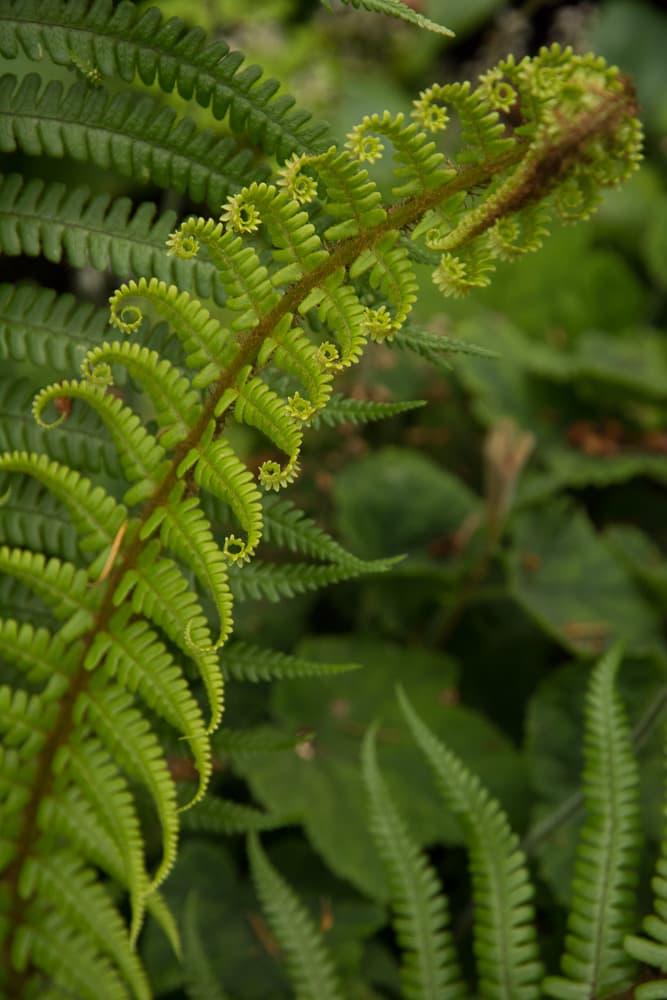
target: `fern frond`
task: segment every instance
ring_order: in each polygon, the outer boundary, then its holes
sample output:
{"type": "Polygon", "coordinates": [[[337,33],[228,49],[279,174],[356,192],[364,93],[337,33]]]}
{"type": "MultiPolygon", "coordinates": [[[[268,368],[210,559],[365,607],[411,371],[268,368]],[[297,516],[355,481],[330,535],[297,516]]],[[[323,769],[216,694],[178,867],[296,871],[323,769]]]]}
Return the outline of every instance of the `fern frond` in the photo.
{"type": "MultiPolygon", "coordinates": [[[[207,593],[213,600],[220,622],[219,634],[214,644],[216,648],[222,646],[232,631],[232,601],[228,578],[228,565],[224,554],[214,539],[208,522],[196,497],[181,499],[184,484],[179,484],[172,492],[166,504],[155,513],[161,520],[160,529],[161,539],[169,550],[192,569],[207,593]]],[[[150,517],[143,527],[142,537],[147,537],[151,529],[150,517]]]]}
{"type": "Polygon", "coordinates": [[[195,809],[189,811],[183,815],[182,827],[186,830],[220,836],[225,836],[276,829],[290,824],[295,819],[278,816],[264,812],[254,807],[211,795],[197,805],[195,809]]]}
{"type": "Polygon", "coordinates": [[[383,205],[381,195],[375,183],[347,150],[339,150],[333,146],[321,157],[304,159],[305,164],[312,164],[326,189],[326,197],[321,197],[324,209],[336,219],[343,220],[324,230],[324,237],[329,240],[338,240],[356,235],[386,220],[386,210],[383,205]]]}
{"type": "Polygon", "coordinates": [[[228,308],[241,313],[232,323],[233,330],[242,330],[253,326],[278,301],[278,295],[269,279],[267,268],[262,264],[254,247],[248,246],[237,232],[244,233],[257,229],[259,216],[252,200],[247,197],[245,190],[229,200],[221,218],[228,222],[228,228],[212,219],[196,218],[186,219],[168,240],[169,254],[183,260],[196,259],[202,244],[206,249],[208,257],[216,267],[219,279],[227,294],[226,303],[228,308]]]}
{"type": "Polygon", "coordinates": [[[49,493],[42,489],[38,481],[19,476],[8,488],[8,493],[0,509],[0,542],[16,547],[56,556],[74,563],[78,558],[76,536],[66,512],[49,493]]]}
{"type": "MultiPolygon", "coordinates": [[[[454,32],[447,28],[433,21],[409,7],[401,0],[340,0],[344,3],[358,9],[362,8],[366,10],[398,18],[420,28],[451,37],[454,37],[454,32]]],[[[330,0],[322,0],[325,6],[331,9],[330,0]]]]}
{"type": "Polygon", "coordinates": [[[85,352],[100,343],[107,331],[108,311],[79,300],[69,294],[58,295],[53,289],[25,284],[0,284],[0,359],[31,363],[36,369],[48,369],[65,375],[77,369],[85,352]]]}
{"type": "Polygon", "coordinates": [[[633,904],[637,889],[640,838],[639,780],[629,724],[620,698],[615,689],[615,679],[621,660],[621,650],[617,647],[607,654],[594,669],[589,686],[586,705],[583,779],[586,819],[579,838],[565,948],[561,963],[563,977],[547,977],[542,987],[547,995],[568,1000],[573,997],[607,996],[628,987],[633,980],[634,964],[623,951],[623,939],[635,927],[635,908],[633,904]]]}
{"type": "Polygon", "coordinates": [[[265,854],[256,835],[251,833],[248,838],[248,854],[253,878],[261,902],[275,936],[285,951],[291,978],[296,987],[300,1000],[342,1000],[342,995],[332,963],[321,937],[305,909],[291,888],[271,864],[265,854]]]}
{"type": "Polygon", "coordinates": [[[415,843],[390,797],[378,767],[375,744],[377,726],[366,733],[362,748],[363,775],[370,804],[370,829],[386,870],[389,883],[397,938],[402,950],[401,983],[404,1000],[461,1000],[465,993],[452,939],[447,927],[449,920],[447,901],[435,872],[415,843]]]}
{"type": "Polygon", "coordinates": [[[263,506],[264,518],[264,529],[263,540],[322,561],[328,561],[343,565],[356,565],[365,562],[346,550],[301,510],[296,507],[292,501],[270,494],[264,498],[263,506]]]}
{"type": "Polygon", "coordinates": [[[267,681],[274,679],[280,680],[308,676],[325,676],[361,668],[357,663],[325,663],[307,660],[303,658],[239,641],[235,641],[225,648],[222,663],[224,673],[238,681],[248,681],[252,682],[267,681]]]}
{"type": "Polygon", "coordinates": [[[16,930],[16,967],[22,972],[28,955],[36,966],[46,974],[53,984],[55,994],[74,993],[78,1000],[123,1000],[128,996],[120,978],[108,959],[97,951],[86,936],[74,929],[66,928],[62,922],[43,917],[30,925],[23,925],[16,930]]]}
{"type": "Polygon", "coordinates": [[[160,429],[159,434],[160,444],[165,448],[169,448],[187,436],[201,411],[200,395],[192,389],[189,383],[171,363],[157,352],[135,343],[106,342],[87,353],[82,364],[83,377],[91,376],[94,380],[100,366],[115,363],[122,365],[145,389],[155,408],[155,419],[160,429]]]}
{"type": "MultiPolygon", "coordinates": [[[[634,959],[656,968],[661,973],[667,973],[667,834],[663,832],[660,848],[660,853],[655,865],[651,886],[653,893],[653,912],[642,920],[643,934],[628,934],[624,942],[625,951],[634,959]]],[[[657,1000],[662,997],[667,997],[667,977],[663,976],[639,986],[635,989],[636,1000],[657,1000]]],[[[663,819],[667,814],[667,808],[663,802],[663,819]]],[[[667,742],[663,753],[667,761],[667,742]]]]}
{"type": "Polygon", "coordinates": [[[312,308],[317,307],[317,315],[320,322],[326,325],[333,334],[338,344],[322,344],[319,349],[329,370],[336,371],[355,364],[359,359],[367,340],[367,332],[365,322],[366,312],[353,288],[345,282],[345,273],[341,270],[331,275],[300,304],[299,311],[305,316],[312,308]]]}
{"type": "Polygon", "coordinates": [[[55,675],[68,673],[72,666],[72,654],[62,636],[52,632],[45,628],[36,628],[28,622],[19,623],[10,618],[0,618],[0,650],[4,655],[5,659],[19,669],[25,676],[25,683],[31,686],[45,683],[55,675]]]}
{"type": "Polygon", "coordinates": [[[62,414],[51,423],[46,423],[42,417],[43,410],[54,400],[65,397],[85,401],[102,419],[109,430],[117,450],[126,478],[133,484],[124,496],[125,502],[131,505],[146,499],[155,491],[166,470],[167,462],[164,450],[154,437],[146,432],[139,417],[119,399],[107,394],[104,387],[84,382],[76,382],[67,380],[47,387],[36,396],[33,405],[33,414],[41,428],[48,429],[58,425],[64,419],[62,414]]]}
{"type": "Polygon", "coordinates": [[[223,553],[232,561],[243,562],[251,556],[261,539],[262,525],[261,496],[250,472],[237,456],[227,440],[220,438],[196,450],[194,472],[196,483],[222,500],[229,506],[246,534],[245,542],[231,534],[225,541],[223,553]]]}
{"type": "Polygon", "coordinates": [[[226,197],[254,179],[263,180],[269,172],[267,166],[258,162],[250,151],[241,147],[231,136],[220,136],[209,130],[199,130],[191,119],[178,117],[175,111],[150,96],[125,93],[108,94],[102,86],[94,87],[84,81],[78,81],[66,91],[60,81],[51,81],[40,91],[42,81],[36,73],[24,77],[18,87],[16,78],[9,74],[0,78],[0,150],[11,153],[18,148],[32,156],[67,157],[117,171],[146,184],[150,183],[186,194],[195,202],[205,202],[215,212],[226,197]]]}
{"type": "Polygon", "coordinates": [[[343,424],[361,425],[371,422],[390,418],[399,414],[426,406],[426,401],[418,400],[410,400],[390,402],[356,399],[337,394],[333,394],[330,401],[324,409],[314,417],[312,424],[315,428],[322,426],[334,427],[343,424]]]}
{"type": "Polygon", "coordinates": [[[271,338],[266,341],[259,360],[265,362],[270,361],[280,369],[298,380],[307,393],[307,401],[301,400],[298,393],[287,399],[293,418],[309,423],[320,409],[326,405],[330,397],[333,374],[323,368],[319,352],[299,328],[290,325],[287,330],[274,330],[271,338]]]}
{"type": "Polygon", "coordinates": [[[216,975],[211,967],[201,942],[201,937],[198,929],[197,910],[197,896],[195,892],[189,892],[185,906],[184,925],[184,946],[183,969],[188,1000],[227,1000],[227,996],[222,989],[216,975]]]}
{"type": "MultiPolygon", "coordinates": [[[[155,278],[148,280],[142,278],[137,282],[132,280],[118,288],[110,300],[110,322],[127,335],[138,329],[143,319],[143,312],[136,303],[137,299],[147,301],[162,318],[166,320],[183,345],[186,366],[200,370],[191,383],[194,388],[204,388],[218,377],[222,366],[229,358],[231,335],[209,312],[200,301],[191,297],[188,293],[155,278]]],[[[227,298],[219,281],[216,285],[219,299],[227,298]]]]}
{"type": "Polygon", "coordinates": [[[66,508],[76,529],[81,551],[97,551],[109,547],[127,516],[127,510],[99,486],[94,486],[92,482],[67,466],[50,460],[48,456],[16,451],[0,455],[0,472],[14,472],[29,476],[43,484],[66,508]]]}
{"type": "MultiPolygon", "coordinates": [[[[81,941],[87,943],[90,950],[110,958],[113,966],[120,971],[127,985],[139,1000],[149,1000],[151,993],[146,976],[130,943],[126,929],[118,913],[111,904],[106,890],[96,881],[94,873],[82,865],[77,856],[60,850],[57,854],[29,860],[25,869],[25,876],[43,899],[58,907],[59,912],[64,914],[70,927],[78,931],[81,941]]],[[[107,965],[102,974],[112,973],[103,986],[107,990],[116,977],[107,965]]],[[[57,938],[60,933],[54,928],[57,938]]],[[[29,926],[25,931],[31,933],[29,926]]]]}
{"type": "MultiPolygon", "coordinates": [[[[67,418],[49,435],[49,453],[51,458],[68,466],[90,473],[104,472],[115,478],[120,477],[122,473],[117,453],[101,420],[88,409],[73,407],[67,418]]],[[[37,425],[32,414],[32,404],[37,389],[42,387],[43,382],[37,386],[20,377],[15,381],[8,378],[0,383],[0,448],[4,451],[38,452],[44,449],[44,430],[37,425]]]]}
{"type": "Polygon", "coordinates": [[[397,333],[394,343],[400,348],[406,349],[424,358],[435,366],[450,368],[445,356],[451,353],[462,353],[491,359],[499,357],[498,353],[470,342],[452,338],[447,335],[434,333],[407,324],[397,333]]]}
{"type": "Polygon", "coordinates": [[[41,598],[52,611],[55,617],[69,619],[63,637],[70,641],[92,625],[94,607],[98,600],[90,589],[87,573],[72,563],[59,560],[55,557],[48,559],[41,553],[23,549],[11,549],[6,546],[0,546],[0,571],[15,577],[41,598]]]}
{"type": "Polygon", "coordinates": [[[130,604],[135,613],[143,615],[155,623],[164,633],[195,665],[204,685],[211,710],[208,732],[216,728],[221,718],[223,706],[223,686],[215,648],[208,625],[196,594],[189,588],[187,579],[173,560],[159,557],[160,543],[155,538],[146,547],[136,562],[134,568],[125,573],[114,594],[114,605],[119,606],[129,597],[130,604]]]}
{"type": "Polygon", "coordinates": [[[538,1000],[542,972],[537,948],[534,909],[530,901],[533,893],[524,855],[504,813],[497,801],[491,798],[479,781],[423,722],[399,688],[399,702],[414,738],[430,764],[445,802],[462,824],[470,857],[469,863],[476,914],[474,932],[474,947],[479,980],[479,994],[485,1000],[538,1000]]]}
{"type": "Polygon", "coordinates": [[[302,440],[302,433],[295,421],[291,409],[285,401],[259,378],[250,378],[238,384],[234,415],[237,421],[257,428],[266,438],[287,455],[288,461],[282,468],[274,462],[266,462],[259,468],[259,479],[264,487],[276,490],[292,481],[298,470],[297,462],[302,440]]]}
{"type": "Polygon", "coordinates": [[[345,580],[353,579],[362,575],[385,572],[404,557],[400,556],[392,558],[368,561],[353,565],[317,565],[302,563],[279,564],[263,562],[257,559],[239,571],[230,568],[230,582],[235,595],[239,600],[256,599],[265,599],[274,602],[324,587],[345,580]]]}
{"type": "MultiPolygon", "coordinates": [[[[443,166],[445,158],[435,145],[419,127],[435,130],[433,119],[422,114],[418,123],[406,123],[402,112],[394,116],[386,111],[382,114],[367,115],[348,135],[347,146],[360,161],[373,162],[381,156],[384,150],[384,144],[371,134],[382,135],[391,141],[397,165],[394,169],[394,175],[399,183],[393,186],[392,192],[397,199],[442,185],[456,176],[456,171],[449,166],[443,166]]],[[[422,94],[421,101],[426,100],[422,94]]]]}
{"type": "Polygon", "coordinates": [[[182,671],[153,631],[141,620],[131,621],[132,609],[126,605],[113,614],[105,632],[98,631],[86,656],[85,667],[108,680],[112,678],[118,685],[132,693],[138,693],[146,705],[176,729],[187,742],[192,752],[199,775],[199,788],[194,800],[202,796],[211,774],[211,754],[201,711],[189,688],[182,671]]]}
{"type": "Polygon", "coordinates": [[[75,710],[75,721],[80,722],[84,717],[92,723],[96,733],[114,760],[121,765],[129,777],[143,785],[148,791],[154,804],[161,825],[162,858],[152,878],[151,889],[157,887],[170,871],[175,861],[178,830],[177,807],[174,784],[168,770],[159,740],[145,718],[134,707],[133,698],[121,689],[111,688],[94,674],[87,690],[80,695],[75,710]]]}
{"type": "MultiPolygon", "coordinates": [[[[135,803],[127,784],[107,750],[100,741],[80,731],[59,756],[52,796],[52,802],[67,801],[72,786],[80,792],[96,819],[114,845],[114,852],[108,858],[104,850],[104,841],[96,841],[98,852],[102,854],[102,867],[114,870],[119,854],[123,862],[121,883],[129,892],[131,908],[131,940],[135,941],[141,927],[150,883],[143,855],[143,840],[135,803]]],[[[63,831],[62,827],[53,829],[53,837],[63,831]]]]}
{"type": "Polygon", "coordinates": [[[244,131],[268,153],[275,153],[280,160],[295,152],[317,152],[327,126],[311,122],[308,114],[291,111],[293,98],[283,95],[277,96],[278,82],[270,79],[261,80],[262,72],[256,65],[241,69],[243,58],[220,40],[210,43],[201,29],[189,28],[175,17],[164,23],[157,7],[140,13],[133,4],[124,2],[112,8],[105,3],[86,0],[73,6],[51,1],[45,4],[35,0],[15,0],[10,9],[3,11],[0,20],[0,55],[14,59],[22,50],[29,59],[39,59],[45,50],[55,63],[67,66],[72,64],[72,54],[94,66],[103,75],[132,82],[136,75],[146,85],[156,82],[167,93],[175,89],[185,100],[194,99],[220,119],[228,114],[233,132],[244,131]]]}
{"type": "Polygon", "coordinates": [[[128,197],[113,199],[107,194],[91,195],[86,187],[68,188],[63,184],[32,179],[25,182],[19,174],[0,176],[0,250],[7,255],[43,256],[56,263],[65,256],[74,267],[92,266],[96,271],[110,269],[118,275],[146,273],[207,298],[219,299],[220,293],[213,266],[205,261],[172,259],[165,251],[165,242],[174,225],[176,215],[168,210],[155,219],[156,205],[146,202],[134,207],[128,197]]]}

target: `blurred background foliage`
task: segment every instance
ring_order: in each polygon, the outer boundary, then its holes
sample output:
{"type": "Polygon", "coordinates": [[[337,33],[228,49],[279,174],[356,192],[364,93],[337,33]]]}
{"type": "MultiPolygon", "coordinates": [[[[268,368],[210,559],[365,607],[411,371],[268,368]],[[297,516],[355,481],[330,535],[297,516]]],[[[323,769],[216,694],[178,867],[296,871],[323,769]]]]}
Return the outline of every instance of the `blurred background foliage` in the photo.
{"type": "MultiPolygon", "coordinates": [[[[467,300],[443,301],[425,271],[414,321],[432,331],[489,348],[496,358],[453,354],[449,365],[436,366],[399,350],[375,345],[346,377],[345,391],[372,400],[424,399],[428,406],[364,428],[322,426],[307,437],[302,477],[290,490],[294,500],[353,552],[365,558],[405,554],[393,571],[273,605],[254,601],[238,608],[238,637],[315,659],[360,663],[365,669],[324,679],[228,686],[226,724],[274,735],[288,748],[278,752],[220,752],[214,791],[224,797],[261,806],[277,819],[264,841],[271,858],[311,907],[345,976],[349,998],[398,997],[397,953],[387,924],[386,883],[368,832],[358,752],[367,725],[380,716],[379,759],[396,802],[437,865],[452,900],[455,934],[465,954],[470,942],[470,914],[460,832],[442,808],[397,710],[394,689],[399,680],[423,718],[471,766],[507,809],[539,876],[540,933],[547,958],[557,955],[577,827],[582,699],[592,659],[618,639],[626,646],[620,684],[642,741],[644,824],[650,847],[661,836],[661,739],[650,712],[666,681],[667,486],[667,14],[657,1],[415,0],[410,5],[457,32],[452,40],[334,3],[333,15],[314,0],[163,0],[161,9],[222,37],[264,68],[341,136],[367,112],[407,108],[415,93],[432,81],[471,79],[511,51],[519,57],[555,40],[601,54],[634,77],[646,132],[646,158],[641,171],[586,224],[557,230],[539,253],[499,270],[491,286],[467,300]]],[[[184,833],[182,852],[165,894],[183,918],[186,946],[198,939],[222,987],[239,1000],[291,995],[278,950],[249,885],[242,837],[210,837],[193,829],[184,833]]],[[[183,214],[201,208],[172,193],[139,190],[121,178],[68,161],[51,161],[39,171],[136,197],[153,197],[183,214]]],[[[142,945],[158,998],[184,997],[188,974],[150,927],[142,945]]],[[[110,277],[31,259],[44,282],[103,304],[110,277]]],[[[204,128],[225,128],[194,104],[188,110],[204,128]]],[[[257,443],[250,435],[243,445],[251,461],[257,443]]],[[[25,156],[20,167],[27,174],[38,166],[25,156]]],[[[10,275],[19,273],[26,261],[11,261],[10,275]]]]}

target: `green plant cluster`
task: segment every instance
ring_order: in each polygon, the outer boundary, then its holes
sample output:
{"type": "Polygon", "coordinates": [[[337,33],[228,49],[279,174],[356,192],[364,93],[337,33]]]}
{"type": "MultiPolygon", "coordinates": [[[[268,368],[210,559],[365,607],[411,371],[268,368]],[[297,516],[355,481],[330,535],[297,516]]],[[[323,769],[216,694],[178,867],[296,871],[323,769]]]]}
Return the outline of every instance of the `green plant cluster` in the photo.
{"type": "MultiPolygon", "coordinates": [[[[556,44],[500,60],[473,82],[427,85],[405,111],[365,113],[343,143],[219,38],[123,0],[12,0],[0,14],[0,54],[15,71],[0,78],[0,147],[16,167],[0,179],[0,250],[8,261],[38,260],[52,280],[75,274],[78,296],[35,279],[0,285],[2,443],[0,495],[0,811],[0,992],[9,998],[256,997],[601,997],[636,986],[637,998],[667,996],[667,982],[637,962],[666,970],[663,867],[667,845],[655,804],[642,816],[636,751],[648,744],[654,781],[662,754],[651,741],[664,701],[664,557],[638,526],[598,528],[593,513],[572,498],[585,487],[606,490],[621,505],[644,480],[664,484],[665,353],[654,329],[621,330],[637,289],[615,253],[596,250],[588,221],[606,194],[632,178],[643,152],[632,81],[602,59],[556,44]],[[577,310],[594,308],[586,280],[623,300],[609,310],[614,336],[577,310]],[[536,297],[521,296],[534,278],[544,296],[563,296],[546,336],[536,297]],[[417,411],[457,354],[449,398],[417,411]],[[651,850],[658,851],[654,912],[640,927],[638,905],[645,911],[651,850]],[[248,859],[265,918],[244,884],[238,834],[248,834],[248,859]],[[262,830],[297,890],[290,887],[259,843],[262,830]],[[623,642],[630,714],[617,691],[623,642]],[[371,424],[379,448],[366,455],[358,424],[371,424]],[[457,872],[460,844],[470,852],[470,886],[457,872]],[[459,454],[439,435],[439,419],[458,433],[459,454]],[[298,897],[303,888],[320,909],[319,928],[298,897]],[[526,750],[514,746],[529,697],[526,750]],[[541,920],[565,921],[567,933],[540,933],[541,920]],[[443,292],[451,304],[447,330],[437,329],[443,292]],[[187,115],[186,105],[207,109],[211,129],[187,115]],[[389,907],[394,911],[394,947],[382,940],[389,907]],[[390,392],[363,391],[384,370],[390,392]],[[435,843],[452,851],[429,860],[422,848],[435,843]],[[557,649],[571,653],[573,664],[554,670],[557,649]],[[160,208],[142,197],[146,187],[162,193],[160,208]],[[314,628],[325,615],[339,635],[314,628]],[[446,891],[449,865],[459,901],[446,891]],[[570,821],[584,803],[581,833],[570,821]],[[583,724],[583,779],[577,754],[583,724]]],[[[395,31],[450,32],[394,0],[351,2],[399,18],[395,31]]]]}

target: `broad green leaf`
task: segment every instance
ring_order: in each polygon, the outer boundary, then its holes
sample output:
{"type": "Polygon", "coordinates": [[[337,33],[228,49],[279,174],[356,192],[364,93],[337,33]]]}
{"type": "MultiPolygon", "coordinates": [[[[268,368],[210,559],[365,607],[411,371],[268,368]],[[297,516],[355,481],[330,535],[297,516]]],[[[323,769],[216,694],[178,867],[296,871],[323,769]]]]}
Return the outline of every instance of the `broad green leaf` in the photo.
{"type": "Polygon", "coordinates": [[[461,843],[460,831],[453,818],[442,809],[432,780],[407,732],[394,698],[394,685],[400,682],[424,719],[465,761],[520,824],[525,803],[522,760],[501,733],[473,711],[456,704],[456,666],[444,656],[416,648],[399,647],[377,641],[337,638],[304,641],[298,651],[311,658],[347,657],[352,653],[366,668],[348,676],[323,679],[316,684],[297,681],[275,687],[272,699],[273,715],[282,727],[316,727],[315,739],[301,752],[250,758],[237,764],[259,801],[270,810],[280,801],[280,809],[301,817],[310,840],[332,870],[375,898],[386,898],[388,886],[368,829],[367,811],[360,766],[361,741],[368,724],[379,716],[378,746],[382,753],[383,769],[393,799],[421,845],[433,842],[461,843]]]}
{"type": "Polygon", "coordinates": [[[353,551],[367,558],[420,551],[435,537],[450,534],[462,525],[464,519],[479,508],[480,501],[463,482],[425,456],[413,450],[394,447],[387,447],[346,466],[335,479],[334,492],[339,533],[344,543],[353,551]]]}
{"type": "Polygon", "coordinates": [[[527,509],[514,517],[512,529],[513,544],[508,559],[511,589],[516,599],[544,630],[572,652],[596,655],[618,640],[622,640],[630,653],[661,653],[661,617],[643,596],[632,579],[595,530],[584,512],[561,499],[527,509]]]}

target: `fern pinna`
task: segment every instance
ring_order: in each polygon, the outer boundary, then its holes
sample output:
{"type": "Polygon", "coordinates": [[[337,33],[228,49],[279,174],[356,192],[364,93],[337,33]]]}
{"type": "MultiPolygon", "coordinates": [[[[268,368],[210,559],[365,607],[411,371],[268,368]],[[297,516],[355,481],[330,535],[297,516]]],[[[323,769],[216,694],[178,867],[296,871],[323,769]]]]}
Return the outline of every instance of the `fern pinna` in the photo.
{"type": "Polygon", "coordinates": [[[179,948],[177,930],[159,892],[176,856],[180,813],[203,797],[211,772],[211,739],[222,718],[226,655],[230,674],[317,672],[318,667],[229,646],[234,593],[278,597],[389,565],[366,564],[345,552],[290,506],[266,500],[297,477],[303,432],[315,419],[347,410],[331,396],[335,373],[357,362],[369,341],[396,341],[423,353],[437,349],[408,323],[418,286],[412,261],[435,256],[434,282],[448,295],[487,285],[495,262],[537,249],[552,217],[586,218],[604,187],[618,184],[637,165],[640,137],[630,85],[600,60],[554,47],[529,60],[503,62],[477,85],[434,85],[416,100],[412,116],[370,115],[352,132],[345,147],[327,146],[323,128],[313,124],[224,44],[127,3],[16,0],[0,13],[0,50],[7,57],[48,58],[86,74],[68,93],[51,84],[40,94],[36,79],[2,80],[3,148],[84,159],[212,201],[220,219],[191,217],[173,231],[173,217],[75,189],[10,176],[2,181],[0,241],[3,251],[112,268],[129,279],[111,297],[111,324],[123,334],[137,334],[148,312],[160,321],[145,341],[90,342],[97,320],[69,298],[34,289],[4,290],[6,326],[2,352],[17,361],[41,343],[65,378],[39,391],[32,406],[37,425],[55,436],[50,456],[24,445],[23,395],[13,387],[7,394],[17,418],[17,439],[0,458],[6,544],[0,550],[8,614],[0,622],[0,647],[8,681],[0,690],[2,805],[1,987],[6,997],[149,997],[150,988],[134,948],[147,911],[179,948]],[[149,83],[198,101],[281,163],[273,177],[232,138],[224,148],[142,97],[128,120],[126,99],[106,94],[106,76],[136,88],[149,83]],[[197,786],[184,802],[166,762],[165,723],[187,744],[198,773],[197,786]],[[244,424],[263,434],[271,454],[254,473],[236,453],[229,431],[244,424]],[[270,534],[322,562],[277,568],[256,558],[262,538],[270,534]],[[100,440],[114,479],[72,459],[70,432],[100,440]],[[394,200],[386,205],[367,170],[388,142],[394,149],[394,200]],[[34,490],[60,525],[28,529],[16,506],[34,490]],[[461,151],[452,163],[435,146],[452,110],[463,127],[461,151]],[[29,621],[19,611],[25,593],[36,595],[41,611],[29,621]],[[159,819],[160,845],[146,845],[150,814],[159,819]],[[82,375],[74,380],[67,366],[76,359],[82,375]],[[67,348],[50,343],[57,328],[67,348]]]}

